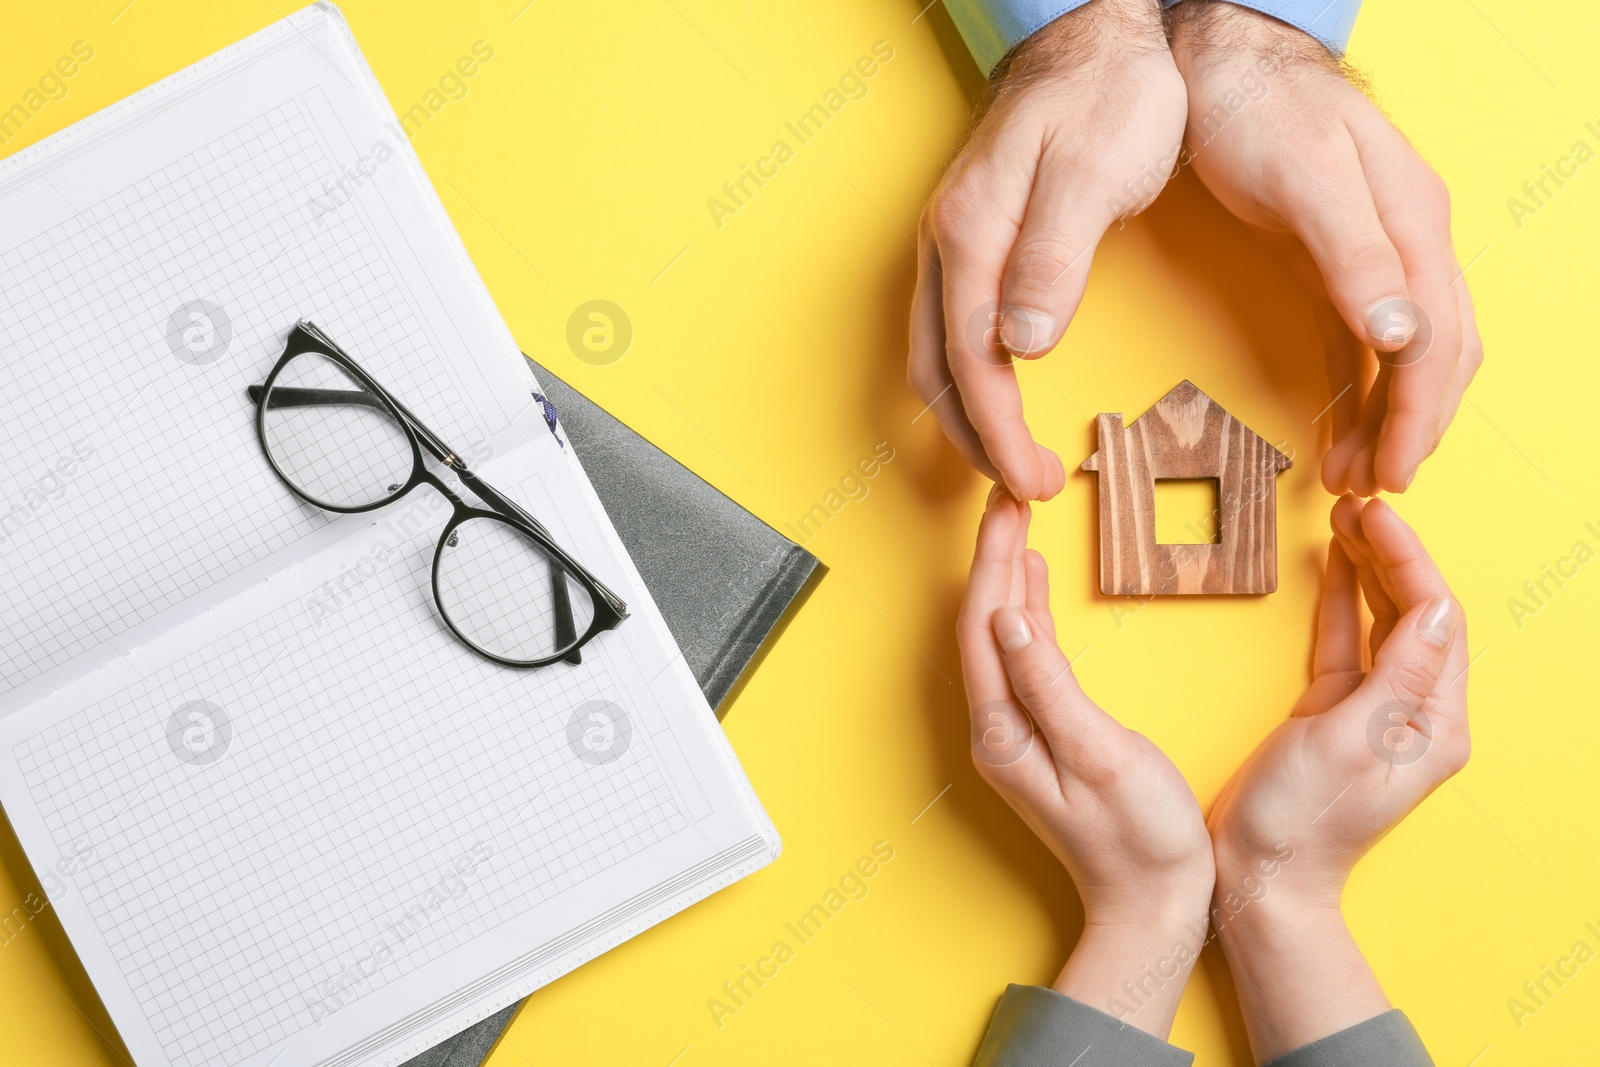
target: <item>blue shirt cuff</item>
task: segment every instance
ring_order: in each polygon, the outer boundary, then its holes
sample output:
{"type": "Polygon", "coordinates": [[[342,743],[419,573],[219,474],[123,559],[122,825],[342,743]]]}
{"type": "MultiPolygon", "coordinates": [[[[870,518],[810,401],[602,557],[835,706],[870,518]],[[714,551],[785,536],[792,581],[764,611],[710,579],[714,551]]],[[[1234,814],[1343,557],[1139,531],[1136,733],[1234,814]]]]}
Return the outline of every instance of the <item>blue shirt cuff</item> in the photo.
{"type": "MultiPolygon", "coordinates": [[[[945,7],[985,76],[990,75],[999,62],[1018,44],[1049,23],[1089,0],[945,0],[945,7]]],[[[1315,37],[1333,52],[1341,54],[1347,44],[1361,0],[1231,0],[1285,22],[1315,37]]],[[[1180,0],[1163,0],[1168,7],[1180,0]]]]}
{"type": "MultiPolygon", "coordinates": [[[[1312,36],[1337,55],[1342,55],[1348,42],[1362,0],[1229,0],[1234,3],[1276,18],[1312,36]]],[[[1168,7],[1181,0],[1164,0],[1168,7]]]]}
{"type": "Polygon", "coordinates": [[[1062,15],[1084,4],[1089,0],[945,0],[945,7],[986,77],[1013,48],[1035,32],[1062,15]]]}

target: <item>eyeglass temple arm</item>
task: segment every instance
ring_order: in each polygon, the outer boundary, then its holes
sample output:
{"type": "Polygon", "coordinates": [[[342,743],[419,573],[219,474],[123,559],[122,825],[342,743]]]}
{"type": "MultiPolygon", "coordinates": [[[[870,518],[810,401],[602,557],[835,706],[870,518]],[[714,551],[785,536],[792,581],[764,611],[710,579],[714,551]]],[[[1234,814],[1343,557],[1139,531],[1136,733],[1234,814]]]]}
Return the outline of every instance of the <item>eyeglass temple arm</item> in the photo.
{"type": "MultiPolygon", "coordinates": [[[[495,489],[466,467],[458,456],[452,468],[459,478],[477,495],[503,512],[512,515],[536,529],[554,546],[559,547],[552,536],[544,526],[521,506],[495,489]]],[[[601,596],[608,602],[608,606],[621,618],[626,618],[628,614],[625,603],[592,573],[590,578],[601,596]]]]}
{"type": "MultiPolygon", "coordinates": [[[[470,470],[463,459],[452,450],[410,410],[390,395],[388,400],[414,430],[422,444],[440,462],[449,466],[474,493],[498,509],[529,525],[554,545],[554,539],[546,527],[514,501],[500,493],[470,470]]],[[[364,390],[318,389],[276,386],[271,393],[273,408],[354,404],[385,410],[384,400],[364,390]]],[[[627,614],[625,603],[614,593],[591,575],[599,591],[613,611],[624,618],[627,614]]],[[[264,391],[260,384],[247,387],[248,398],[259,405],[264,391]]],[[[557,601],[571,601],[564,582],[556,582],[557,601]]],[[[571,626],[571,611],[563,607],[557,620],[571,626]]],[[[570,640],[574,635],[564,635],[570,640]]]]}

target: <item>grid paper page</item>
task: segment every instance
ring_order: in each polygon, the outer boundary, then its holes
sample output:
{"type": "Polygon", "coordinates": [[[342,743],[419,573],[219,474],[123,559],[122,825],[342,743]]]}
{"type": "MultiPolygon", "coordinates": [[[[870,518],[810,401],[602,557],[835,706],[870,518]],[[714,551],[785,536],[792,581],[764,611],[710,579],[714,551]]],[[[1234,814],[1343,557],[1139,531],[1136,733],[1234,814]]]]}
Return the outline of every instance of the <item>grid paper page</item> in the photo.
{"type": "Polygon", "coordinates": [[[393,556],[330,616],[313,601],[291,602],[119,694],[62,720],[15,746],[18,762],[51,832],[62,847],[93,855],[77,883],[173,1064],[235,1064],[318,1020],[687,826],[659,768],[637,732],[614,763],[585,759],[567,732],[572,712],[589,701],[613,702],[618,695],[596,656],[583,667],[528,672],[498,667],[447,637],[432,609],[429,575],[433,544],[424,537],[393,556]]]}
{"type": "Polygon", "coordinates": [[[412,298],[395,276],[354,204],[324,211],[327,184],[339,174],[312,132],[302,104],[291,99],[0,256],[0,393],[5,407],[0,439],[16,461],[0,467],[0,544],[8,563],[0,577],[0,692],[34,677],[293,542],[327,521],[325,514],[298,501],[266,472],[244,388],[266,377],[294,320],[312,313],[375,375],[453,441],[483,440],[484,431],[451,381],[433,370],[440,358],[417,321],[412,298]]]}

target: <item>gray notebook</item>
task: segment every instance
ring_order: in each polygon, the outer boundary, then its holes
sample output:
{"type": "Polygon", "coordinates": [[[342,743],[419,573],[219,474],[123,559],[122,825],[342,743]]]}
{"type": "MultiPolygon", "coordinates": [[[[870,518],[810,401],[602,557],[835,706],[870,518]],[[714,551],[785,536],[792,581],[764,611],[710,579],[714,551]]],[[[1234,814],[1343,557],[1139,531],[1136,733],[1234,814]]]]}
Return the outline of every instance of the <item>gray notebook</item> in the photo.
{"type": "MultiPolygon", "coordinates": [[[[557,436],[575,451],[707,699],[721,719],[764,654],[827,570],[817,558],[766,524],[530,359],[544,396],[559,415],[557,436]]],[[[520,1005],[511,1005],[409,1061],[404,1067],[478,1067],[520,1005]]]]}

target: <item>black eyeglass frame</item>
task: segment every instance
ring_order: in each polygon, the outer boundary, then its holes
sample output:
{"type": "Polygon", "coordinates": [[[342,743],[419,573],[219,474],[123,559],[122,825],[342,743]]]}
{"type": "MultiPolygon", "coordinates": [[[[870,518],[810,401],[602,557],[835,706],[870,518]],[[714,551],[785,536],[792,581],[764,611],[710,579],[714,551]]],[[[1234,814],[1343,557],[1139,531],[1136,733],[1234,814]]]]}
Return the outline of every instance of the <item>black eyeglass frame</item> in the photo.
{"type": "Polygon", "coordinates": [[[581,649],[601,633],[614,628],[629,616],[624,601],[560,546],[536,518],[480,478],[457,453],[313,323],[302,318],[289,333],[284,352],[262,384],[249,386],[246,393],[257,406],[256,428],[267,462],[288,488],[307,503],[332,512],[350,514],[372,511],[395,502],[424,483],[440,492],[455,510],[439,536],[430,576],[436,606],[447,627],[464,644],[494,662],[513,667],[536,668],[562,661],[581,663],[581,649]],[[503,522],[531,537],[557,566],[551,569],[557,616],[557,639],[567,638],[573,643],[548,656],[532,660],[511,659],[482,647],[454,624],[439,590],[439,571],[445,549],[459,526],[476,517],[503,522]],[[355,403],[383,406],[405,431],[413,453],[412,473],[406,482],[378,501],[360,505],[336,505],[314,498],[297,486],[279,465],[268,445],[266,425],[267,397],[274,398],[273,407],[355,403]],[[295,358],[312,352],[329,359],[366,389],[368,393],[291,387],[273,390],[278,376],[295,358]],[[425,466],[422,454],[424,448],[493,510],[470,506],[425,466]],[[584,633],[577,636],[565,576],[570,574],[590,596],[595,614],[584,633]]]}

